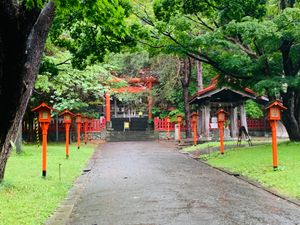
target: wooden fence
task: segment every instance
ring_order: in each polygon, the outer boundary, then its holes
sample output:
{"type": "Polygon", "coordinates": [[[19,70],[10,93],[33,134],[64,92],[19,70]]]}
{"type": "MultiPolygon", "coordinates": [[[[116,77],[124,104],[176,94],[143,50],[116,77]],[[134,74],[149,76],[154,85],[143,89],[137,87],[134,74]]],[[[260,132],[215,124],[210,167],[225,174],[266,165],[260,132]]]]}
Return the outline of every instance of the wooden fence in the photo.
{"type": "MultiPolygon", "coordinates": [[[[263,118],[259,119],[253,119],[247,118],[248,130],[253,131],[262,131],[266,129],[268,130],[269,129],[269,125],[268,121],[264,121],[264,119],[263,118]]],[[[155,118],[154,119],[154,130],[159,131],[167,131],[168,129],[168,124],[166,118],[162,119],[161,119],[157,117],[155,118]]],[[[174,131],[176,122],[170,122],[169,125],[169,129],[170,131],[174,131]]],[[[184,130],[186,129],[185,126],[181,126],[181,129],[184,130]]],[[[240,121],[238,123],[240,126],[240,121]]]]}

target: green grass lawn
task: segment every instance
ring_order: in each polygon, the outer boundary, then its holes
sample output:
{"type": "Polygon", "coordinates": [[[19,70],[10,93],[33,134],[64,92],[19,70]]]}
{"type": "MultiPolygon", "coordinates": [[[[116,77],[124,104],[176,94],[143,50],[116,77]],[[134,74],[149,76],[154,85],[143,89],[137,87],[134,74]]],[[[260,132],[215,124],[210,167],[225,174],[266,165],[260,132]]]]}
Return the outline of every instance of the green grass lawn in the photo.
{"type": "Polygon", "coordinates": [[[91,145],[83,146],[78,151],[75,145],[70,145],[70,155],[69,160],[65,159],[65,148],[64,144],[48,144],[47,155],[47,177],[42,179],[41,162],[41,148],[33,145],[25,145],[23,152],[19,155],[13,152],[8,161],[4,180],[0,185],[0,225],[12,225],[16,224],[21,225],[33,224],[31,225],[43,224],[49,216],[66,196],[68,191],[77,177],[81,174],[82,170],[93,152],[95,146],[91,145]],[[61,181],[59,178],[59,164],[61,164],[61,181]]]}
{"type": "MultiPolygon", "coordinates": [[[[220,142],[218,141],[213,141],[211,142],[207,142],[199,144],[194,146],[190,146],[183,148],[183,151],[188,152],[192,152],[198,150],[210,148],[214,147],[218,147],[220,146],[220,142]]],[[[252,144],[260,144],[268,142],[272,141],[271,140],[263,139],[253,139],[251,140],[252,144]]],[[[227,146],[237,145],[237,141],[224,141],[224,145],[227,146]]],[[[241,143],[241,144],[246,145],[248,145],[248,142],[247,142],[243,139],[241,143]]],[[[281,141],[280,139],[279,142],[281,141]]]]}
{"type": "Polygon", "coordinates": [[[272,149],[270,144],[251,147],[238,148],[228,151],[226,151],[224,155],[220,155],[217,151],[209,156],[207,155],[202,155],[203,159],[206,159],[209,164],[220,168],[224,168],[230,171],[239,173],[240,174],[258,182],[267,187],[272,188],[285,195],[292,197],[300,198],[300,143],[285,142],[278,145],[279,157],[279,168],[277,171],[273,171],[272,162],[272,149]]]}

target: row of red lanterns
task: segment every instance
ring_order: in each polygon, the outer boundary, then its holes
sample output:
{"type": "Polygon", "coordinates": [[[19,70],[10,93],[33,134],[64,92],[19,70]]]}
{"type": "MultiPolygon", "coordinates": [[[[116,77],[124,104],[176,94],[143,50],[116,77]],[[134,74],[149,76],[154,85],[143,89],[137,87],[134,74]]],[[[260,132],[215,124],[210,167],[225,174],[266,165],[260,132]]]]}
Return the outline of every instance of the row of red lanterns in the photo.
{"type": "MultiPolygon", "coordinates": [[[[49,106],[45,103],[44,102],[35,108],[31,110],[34,112],[38,112],[38,118],[40,125],[42,129],[42,177],[46,177],[47,155],[47,133],[49,125],[51,121],[51,116],[50,114],[52,110],[53,112],[53,108],[49,106]]],[[[66,157],[68,160],[69,156],[69,130],[72,122],[72,118],[76,117],[75,118],[75,121],[77,125],[77,147],[79,150],[80,146],[80,132],[82,123],[84,123],[84,135],[85,145],[87,142],[87,131],[89,120],[88,118],[81,115],[80,113],[74,114],[68,110],[64,110],[63,112],[58,115],[63,116],[63,122],[65,127],[66,133],[66,157]]]]}
{"type": "MultiPolygon", "coordinates": [[[[269,104],[266,108],[267,111],[268,109],[268,118],[270,122],[272,134],[272,148],[273,166],[274,170],[277,170],[278,166],[278,160],[277,137],[277,123],[281,118],[281,110],[286,110],[287,108],[283,106],[282,102],[278,100],[275,100],[275,101],[269,104]]],[[[217,118],[219,131],[220,141],[220,153],[224,155],[224,125],[226,118],[226,116],[229,114],[222,108],[217,111],[217,118]]],[[[197,143],[197,129],[198,113],[194,112],[191,115],[191,119],[193,134],[193,142],[195,146],[197,143]]],[[[181,115],[177,115],[178,131],[178,140],[180,144],[181,133],[180,135],[180,126],[182,122],[182,117],[181,115]]],[[[170,139],[170,121],[171,123],[170,117],[166,117],[167,125],[167,138],[170,139]]]]}

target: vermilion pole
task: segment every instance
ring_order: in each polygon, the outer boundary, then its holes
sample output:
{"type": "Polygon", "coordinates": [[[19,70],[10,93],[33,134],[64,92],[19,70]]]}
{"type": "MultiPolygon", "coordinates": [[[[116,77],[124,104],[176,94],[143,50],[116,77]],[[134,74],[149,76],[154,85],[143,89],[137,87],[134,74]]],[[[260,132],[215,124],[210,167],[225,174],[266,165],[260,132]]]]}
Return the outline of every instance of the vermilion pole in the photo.
{"type": "Polygon", "coordinates": [[[84,139],[86,145],[87,143],[87,124],[88,126],[87,122],[84,122],[84,139]]]}
{"type": "Polygon", "coordinates": [[[47,132],[49,125],[50,124],[45,122],[41,123],[42,131],[42,176],[45,177],[46,177],[46,173],[47,159],[47,132]]]}
{"type": "Polygon", "coordinates": [[[70,124],[69,123],[65,123],[65,127],[66,137],[66,157],[68,160],[69,156],[69,134],[70,124]]]}
{"type": "Polygon", "coordinates": [[[77,147],[79,150],[80,146],[80,133],[81,123],[77,123],[77,147]]]}
{"type": "Polygon", "coordinates": [[[195,122],[192,123],[193,127],[193,137],[194,145],[198,144],[197,143],[197,127],[195,122]]]}
{"type": "Polygon", "coordinates": [[[107,92],[105,96],[106,98],[106,122],[110,122],[111,121],[110,108],[110,94],[108,93],[107,92]]]}
{"type": "Polygon", "coordinates": [[[272,135],[272,146],[273,162],[273,167],[275,171],[278,167],[278,157],[277,140],[277,122],[275,119],[274,121],[270,121],[271,125],[272,135]]]}
{"type": "Polygon", "coordinates": [[[152,82],[149,82],[148,85],[149,92],[148,103],[148,119],[151,120],[152,118],[152,108],[153,102],[151,90],[152,90],[152,82]]]}
{"type": "Polygon", "coordinates": [[[181,126],[179,121],[178,123],[178,141],[180,144],[181,136],[181,126]]]}
{"type": "Polygon", "coordinates": [[[220,153],[223,154],[224,154],[224,131],[223,133],[224,129],[224,122],[219,122],[219,126],[220,142],[220,153]]]}

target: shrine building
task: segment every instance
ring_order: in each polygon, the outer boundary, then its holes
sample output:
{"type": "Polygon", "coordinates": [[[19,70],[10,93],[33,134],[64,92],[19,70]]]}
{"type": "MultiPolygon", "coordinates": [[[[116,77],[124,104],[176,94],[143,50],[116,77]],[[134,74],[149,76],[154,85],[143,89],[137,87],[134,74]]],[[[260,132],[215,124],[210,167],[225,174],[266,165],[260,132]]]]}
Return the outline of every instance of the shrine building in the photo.
{"type": "Polygon", "coordinates": [[[225,136],[228,138],[236,138],[238,135],[239,127],[244,126],[248,132],[247,117],[246,119],[245,102],[246,100],[250,99],[260,104],[266,105],[269,101],[267,97],[262,96],[258,96],[255,92],[248,88],[242,88],[238,90],[226,86],[218,87],[217,82],[217,77],[212,79],[212,80],[210,85],[194,94],[190,99],[189,102],[192,105],[196,105],[197,110],[199,115],[198,126],[198,132],[200,137],[204,138],[208,140],[213,139],[218,135],[218,128],[217,117],[216,113],[218,109],[223,108],[228,114],[227,122],[225,126],[225,136]]]}

